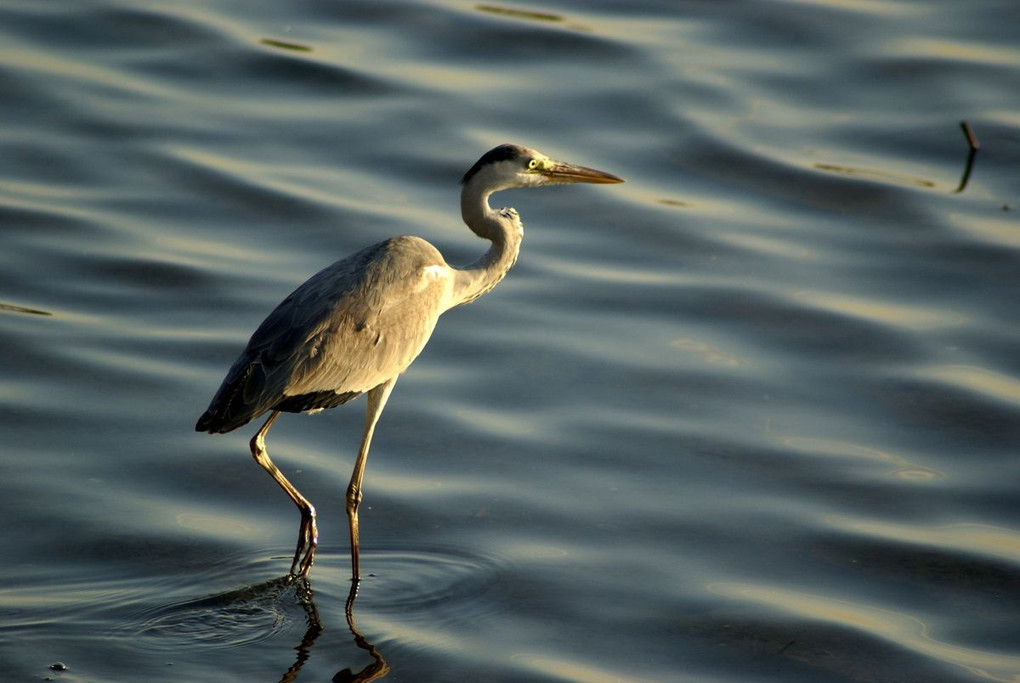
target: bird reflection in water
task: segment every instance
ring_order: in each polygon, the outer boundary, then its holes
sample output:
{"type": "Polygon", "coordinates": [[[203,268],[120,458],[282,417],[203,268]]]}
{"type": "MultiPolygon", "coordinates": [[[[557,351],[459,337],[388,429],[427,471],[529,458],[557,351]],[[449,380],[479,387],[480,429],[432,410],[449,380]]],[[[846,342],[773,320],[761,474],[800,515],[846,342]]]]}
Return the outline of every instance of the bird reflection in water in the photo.
{"type": "MultiPolygon", "coordinates": [[[[281,676],[280,682],[296,681],[302,669],[310,659],[312,648],[325,629],[308,578],[288,575],[262,583],[172,606],[162,615],[148,625],[147,631],[153,633],[174,632],[178,626],[187,625],[188,632],[193,638],[195,627],[205,627],[222,637],[239,615],[243,615],[245,621],[250,621],[252,614],[269,613],[277,622],[292,608],[295,601],[303,609],[307,626],[298,644],[293,648],[297,653],[296,658],[281,676]]],[[[371,663],[356,672],[352,667],[344,668],[331,678],[334,683],[363,683],[379,679],[387,675],[390,669],[380,652],[358,630],[354,615],[354,606],[358,592],[359,582],[352,582],[345,606],[346,622],[356,645],[370,655],[371,663]]]]}
{"type": "Polygon", "coordinates": [[[359,672],[354,674],[350,669],[345,669],[335,675],[332,679],[333,683],[357,682],[362,683],[379,679],[387,675],[390,670],[385,660],[375,647],[363,637],[357,628],[354,618],[354,605],[360,583],[352,580],[350,591],[345,606],[345,612],[348,626],[355,638],[355,642],[358,647],[368,652],[374,661],[359,672]]]}
{"type": "MultiPolygon", "coordinates": [[[[308,627],[301,641],[295,648],[298,654],[296,660],[281,678],[281,683],[286,683],[297,680],[298,674],[310,656],[312,646],[324,629],[314,599],[310,584],[307,578],[289,575],[269,582],[270,585],[278,582],[293,583],[299,603],[305,610],[308,627]]],[[[366,639],[357,628],[354,616],[354,604],[358,594],[359,582],[352,581],[345,607],[345,614],[348,627],[354,637],[355,644],[371,656],[372,662],[356,673],[350,668],[345,668],[333,676],[332,683],[365,683],[385,677],[390,671],[388,664],[373,644],[366,639]]]]}

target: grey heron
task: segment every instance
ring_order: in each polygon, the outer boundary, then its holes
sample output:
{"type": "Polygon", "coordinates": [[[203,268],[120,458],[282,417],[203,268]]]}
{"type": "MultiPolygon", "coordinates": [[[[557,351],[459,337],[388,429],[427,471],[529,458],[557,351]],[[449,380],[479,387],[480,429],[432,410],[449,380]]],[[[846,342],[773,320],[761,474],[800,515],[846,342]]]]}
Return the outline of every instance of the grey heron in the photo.
{"type": "Polygon", "coordinates": [[[442,312],[472,301],[493,288],[516,262],[524,232],[517,212],[513,208],[490,209],[489,196],[501,190],[573,183],[607,184],[625,182],[621,178],[601,171],[556,161],[532,149],[504,143],[483,155],[462,177],[461,208],[463,220],[476,235],[492,243],[484,255],[466,267],[451,267],[435,247],[417,236],[396,236],[338,261],[312,276],[282,301],[259,326],[231,368],[196,427],[198,432],[227,433],[269,412],[268,418],[249,443],[255,461],[277,481],[301,512],[301,524],[290,575],[305,577],[312,564],[318,539],[315,509],[272,462],[265,446],[266,434],[282,412],[316,412],[348,402],[367,393],[367,412],[361,443],[346,494],[346,510],[349,523],[353,581],[360,580],[358,512],[367,457],[375,427],[399,375],[404,372],[425,346],[442,312]]]}

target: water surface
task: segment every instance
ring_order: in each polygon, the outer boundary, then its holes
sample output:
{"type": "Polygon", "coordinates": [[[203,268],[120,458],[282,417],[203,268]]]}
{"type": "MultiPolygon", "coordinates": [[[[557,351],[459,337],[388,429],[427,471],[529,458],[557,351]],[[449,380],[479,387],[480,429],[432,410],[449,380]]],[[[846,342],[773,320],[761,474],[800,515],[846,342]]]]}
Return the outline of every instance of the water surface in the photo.
{"type": "Polygon", "coordinates": [[[0,676],[5,680],[339,680],[385,674],[390,681],[1020,681],[1020,463],[1020,195],[1020,52],[1014,3],[886,0],[713,2],[248,2],[99,2],[6,2],[0,10],[0,545],[7,549],[0,584],[0,676]],[[506,192],[493,200],[520,210],[527,230],[520,262],[496,291],[442,319],[430,345],[395,389],[373,445],[362,512],[364,578],[348,624],[349,563],[343,497],[363,419],[361,402],[315,417],[285,415],[269,437],[272,457],[320,511],[321,546],[308,586],[285,581],[299,515],[247,452],[253,426],[219,438],[194,433],[193,425],[252,329],[292,287],[335,259],[394,234],[415,233],[437,244],[454,264],[470,262],[486,247],[459,223],[457,179],[484,151],[506,140],[626,177],[627,185],[506,192]],[[981,145],[963,189],[969,149],[960,121],[967,120],[981,145]]]}

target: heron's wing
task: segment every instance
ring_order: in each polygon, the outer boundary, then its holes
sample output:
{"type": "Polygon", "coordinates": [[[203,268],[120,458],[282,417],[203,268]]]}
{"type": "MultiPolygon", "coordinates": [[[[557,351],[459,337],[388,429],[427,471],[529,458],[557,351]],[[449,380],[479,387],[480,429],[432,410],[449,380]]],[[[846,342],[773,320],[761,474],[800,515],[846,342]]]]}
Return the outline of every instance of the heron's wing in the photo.
{"type": "Polygon", "coordinates": [[[420,245],[398,242],[379,253],[358,271],[359,277],[339,296],[334,298],[313,324],[308,325],[309,332],[282,363],[288,377],[282,393],[291,396],[326,391],[341,393],[367,391],[405,370],[424,347],[436,324],[449,286],[448,269],[436,250],[419,239],[420,245]]]}
{"type": "Polygon", "coordinates": [[[207,414],[212,430],[220,423],[226,432],[283,403],[286,410],[306,410],[340,404],[401,373],[423,349],[434,328],[450,288],[450,271],[437,250],[422,239],[402,236],[383,242],[333,264],[306,281],[280,304],[258,328],[225,379],[207,414]]]}

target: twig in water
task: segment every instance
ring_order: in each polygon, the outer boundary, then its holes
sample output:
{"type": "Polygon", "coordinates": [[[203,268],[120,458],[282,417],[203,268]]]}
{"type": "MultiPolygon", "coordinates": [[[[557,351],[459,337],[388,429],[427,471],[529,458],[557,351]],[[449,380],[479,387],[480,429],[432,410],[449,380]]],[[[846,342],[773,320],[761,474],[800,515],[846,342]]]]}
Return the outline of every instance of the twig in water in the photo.
{"type": "Polygon", "coordinates": [[[974,160],[977,152],[980,147],[979,143],[974,133],[969,124],[965,121],[961,121],[960,126],[963,131],[969,146],[969,152],[964,172],[958,187],[954,192],[961,193],[965,188],[968,182],[972,169],[974,160]]]}

